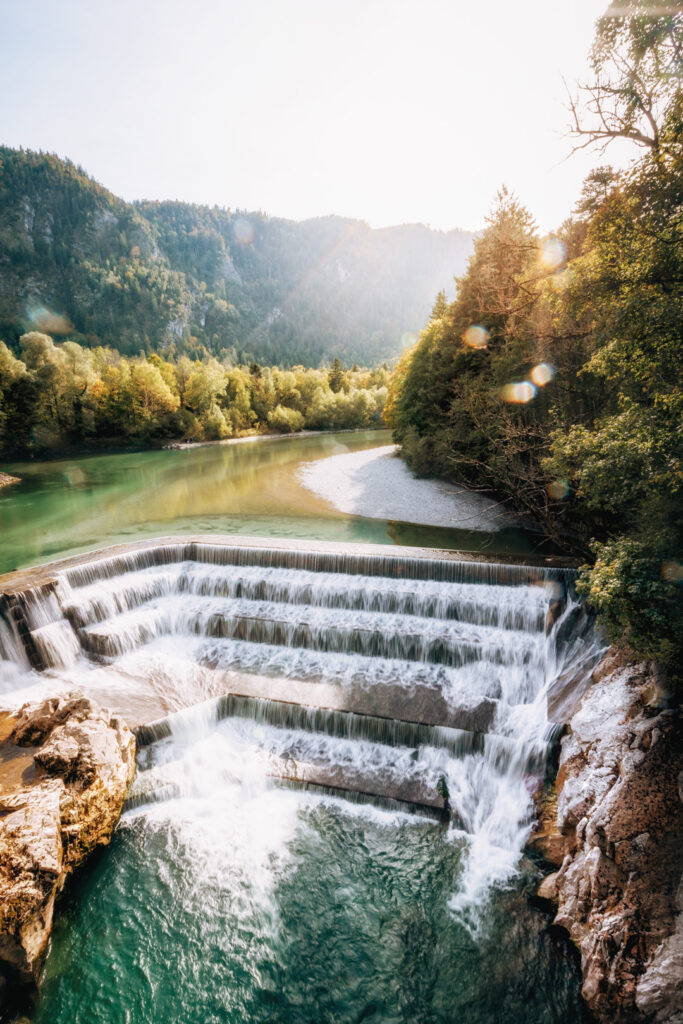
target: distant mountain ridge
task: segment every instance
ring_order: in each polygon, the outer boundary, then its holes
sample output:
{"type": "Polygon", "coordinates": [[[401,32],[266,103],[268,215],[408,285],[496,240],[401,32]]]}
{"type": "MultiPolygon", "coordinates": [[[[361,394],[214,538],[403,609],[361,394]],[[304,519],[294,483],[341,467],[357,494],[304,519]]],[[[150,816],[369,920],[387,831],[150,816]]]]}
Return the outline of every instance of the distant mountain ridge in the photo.
{"type": "Polygon", "coordinates": [[[106,344],[128,353],[159,351],[224,354],[238,362],[317,365],[338,356],[346,363],[373,364],[399,355],[409,335],[422,329],[439,289],[453,290],[453,277],[463,272],[473,244],[473,233],[462,231],[439,232],[420,224],[374,229],[361,221],[332,216],[297,222],[256,213],[174,202],[127,203],[90,178],[80,167],[52,155],[0,147],[0,338],[14,348],[22,332],[36,328],[89,345],[106,344]]]}

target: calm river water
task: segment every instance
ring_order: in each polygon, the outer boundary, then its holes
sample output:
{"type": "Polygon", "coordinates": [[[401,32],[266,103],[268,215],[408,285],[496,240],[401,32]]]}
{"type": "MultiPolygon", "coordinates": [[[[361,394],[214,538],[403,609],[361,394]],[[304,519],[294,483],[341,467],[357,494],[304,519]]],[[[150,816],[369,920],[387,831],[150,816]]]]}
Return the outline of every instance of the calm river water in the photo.
{"type": "Polygon", "coordinates": [[[389,431],[359,431],[170,450],[158,450],[6,465],[0,467],[21,478],[22,483],[0,490],[0,573],[66,555],[140,537],[179,533],[222,533],[342,541],[415,545],[503,554],[530,554],[538,548],[538,538],[519,529],[505,529],[494,534],[420,526],[347,515],[317,497],[297,480],[297,470],[303,462],[389,443],[389,431]]]}

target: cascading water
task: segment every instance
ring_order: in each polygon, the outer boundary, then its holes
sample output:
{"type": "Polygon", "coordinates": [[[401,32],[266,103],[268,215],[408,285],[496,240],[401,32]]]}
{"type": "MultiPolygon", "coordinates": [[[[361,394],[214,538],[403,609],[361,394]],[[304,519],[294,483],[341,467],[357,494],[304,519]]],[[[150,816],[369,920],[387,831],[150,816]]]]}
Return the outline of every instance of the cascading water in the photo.
{"type": "Polygon", "coordinates": [[[29,668],[22,645],[8,622],[0,614],[0,695],[6,692],[14,690],[20,687],[25,674],[29,668]]]}
{"type": "MultiPolygon", "coordinates": [[[[379,832],[390,827],[421,846],[425,814],[448,819],[447,832],[439,832],[440,864],[455,860],[443,905],[474,942],[485,943],[491,923],[490,911],[515,876],[532,820],[534,790],[543,778],[551,728],[547,718],[547,686],[573,663],[588,673],[597,653],[592,637],[572,627],[571,572],[381,555],[344,555],[203,544],[161,545],[63,569],[52,592],[28,602],[27,620],[46,671],[22,677],[26,685],[5,696],[18,703],[56,685],[77,686],[139,725],[139,768],[124,818],[124,833],[141,827],[170,828],[209,874],[222,866],[236,887],[250,891],[243,913],[254,913],[265,929],[244,942],[267,947],[280,927],[267,893],[275,875],[283,885],[298,831],[297,814],[310,823],[323,806],[351,808],[350,798],[376,805],[362,812],[379,832]],[[557,612],[562,597],[565,611],[551,626],[550,608],[557,612]],[[411,808],[419,813],[408,828],[403,812],[411,808]]],[[[0,618],[0,657],[13,660],[17,641],[0,618]]],[[[240,908],[229,914],[240,934],[240,908]]]]}

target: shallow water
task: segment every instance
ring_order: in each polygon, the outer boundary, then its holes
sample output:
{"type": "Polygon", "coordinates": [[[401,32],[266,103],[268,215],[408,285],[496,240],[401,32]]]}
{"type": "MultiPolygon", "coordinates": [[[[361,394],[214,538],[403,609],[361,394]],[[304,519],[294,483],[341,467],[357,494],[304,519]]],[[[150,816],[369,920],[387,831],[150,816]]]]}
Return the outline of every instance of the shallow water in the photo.
{"type": "Polygon", "coordinates": [[[297,472],[302,462],[387,444],[389,431],[360,431],[171,450],[160,450],[86,457],[46,462],[16,463],[1,467],[21,478],[21,483],[0,490],[0,573],[61,556],[147,536],[184,533],[221,533],[356,542],[417,545],[503,554],[528,554],[538,550],[539,538],[516,528],[490,533],[419,526],[347,515],[318,498],[298,480],[297,472]]]}

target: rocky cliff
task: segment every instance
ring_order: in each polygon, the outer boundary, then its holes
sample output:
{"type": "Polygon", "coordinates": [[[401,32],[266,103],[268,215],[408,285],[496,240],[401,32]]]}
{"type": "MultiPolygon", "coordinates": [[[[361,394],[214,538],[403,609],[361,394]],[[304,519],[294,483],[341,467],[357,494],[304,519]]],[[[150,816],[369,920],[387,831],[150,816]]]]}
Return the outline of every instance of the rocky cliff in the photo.
{"type": "Polygon", "coordinates": [[[50,934],[55,902],[66,881],[96,847],[107,844],[116,825],[135,767],[135,740],[127,725],[81,696],[72,693],[23,707],[17,715],[5,715],[0,724],[0,1019],[6,1019],[34,992],[50,934]]]}
{"type": "Polygon", "coordinates": [[[683,919],[682,854],[683,830],[683,751],[679,712],[665,705],[655,669],[611,652],[599,666],[562,742],[555,793],[546,801],[541,827],[531,842],[557,869],[542,882],[539,894],[556,905],[556,923],[567,931],[581,954],[584,1000],[597,1022],[683,1023],[683,919]]]}

